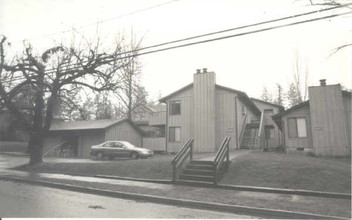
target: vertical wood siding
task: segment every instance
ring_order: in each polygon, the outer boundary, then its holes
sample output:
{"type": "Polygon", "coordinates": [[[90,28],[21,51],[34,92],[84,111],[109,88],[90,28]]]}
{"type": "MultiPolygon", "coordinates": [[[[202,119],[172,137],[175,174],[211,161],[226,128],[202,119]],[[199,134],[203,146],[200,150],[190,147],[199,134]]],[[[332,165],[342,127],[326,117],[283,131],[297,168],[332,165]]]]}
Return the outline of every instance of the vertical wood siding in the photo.
{"type": "Polygon", "coordinates": [[[215,143],[215,103],[215,73],[211,72],[206,73],[196,74],[194,76],[193,93],[194,101],[193,105],[194,117],[194,148],[195,152],[215,152],[216,148],[215,143]]]}
{"type": "Polygon", "coordinates": [[[343,102],[345,111],[346,119],[347,131],[348,143],[349,149],[347,150],[351,151],[351,119],[352,113],[351,109],[352,105],[351,100],[351,96],[343,96],[343,102]]]}
{"type": "Polygon", "coordinates": [[[296,148],[305,148],[312,149],[313,146],[311,132],[311,123],[309,106],[302,106],[302,107],[291,112],[283,116],[282,119],[284,121],[285,139],[285,147],[289,149],[296,150],[296,148]],[[307,137],[293,138],[289,138],[288,135],[288,125],[287,118],[291,118],[289,117],[295,117],[304,118],[306,119],[306,123],[307,137]]]}
{"type": "Polygon", "coordinates": [[[146,148],[155,151],[166,151],[165,141],[165,137],[147,137],[143,138],[143,148],[146,148]]]}
{"type": "Polygon", "coordinates": [[[107,129],[105,133],[105,141],[114,140],[127,141],[134,145],[138,147],[142,147],[142,134],[138,133],[136,129],[132,127],[132,125],[127,122],[122,122],[107,129]]]}
{"type": "Polygon", "coordinates": [[[85,131],[79,132],[78,139],[78,154],[77,156],[81,158],[89,158],[90,156],[90,154],[91,146],[99,144],[104,142],[104,131],[100,130],[96,130],[98,131],[85,131]]]}
{"type": "MultiPolygon", "coordinates": [[[[235,93],[225,90],[217,88],[216,91],[216,139],[215,144],[217,149],[221,144],[222,140],[227,136],[231,136],[230,148],[234,149],[236,146],[236,129],[240,129],[236,125],[235,97],[237,96],[235,93]]],[[[238,99],[237,101],[237,119],[238,123],[243,123],[243,118],[240,112],[242,104],[238,99]]],[[[240,131],[238,131],[239,136],[240,131]]]]}
{"type": "MultiPolygon", "coordinates": [[[[274,133],[275,135],[274,140],[270,140],[268,143],[268,147],[276,147],[284,142],[280,139],[282,135],[280,130],[276,124],[272,119],[271,116],[278,113],[279,112],[279,108],[265,103],[254,100],[252,100],[258,108],[260,111],[264,111],[264,109],[273,109],[273,114],[269,113],[265,113],[264,118],[264,122],[263,120],[264,125],[270,125],[274,126],[274,133]]],[[[261,134],[264,135],[265,135],[265,131],[261,134]]]]}
{"type": "Polygon", "coordinates": [[[164,111],[159,111],[161,112],[157,112],[151,113],[149,123],[150,126],[157,125],[165,125],[166,123],[166,112],[164,111]]]}
{"type": "MultiPolygon", "coordinates": [[[[168,106],[170,101],[180,101],[181,105],[181,115],[169,115],[169,112],[166,113],[168,118],[168,123],[167,132],[169,132],[169,127],[181,126],[181,141],[179,142],[169,142],[169,139],[167,139],[167,147],[168,152],[178,152],[178,151],[186,142],[189,138],[193,137],[193,92],[192,88],[190,88],[176,95],[169,100],[167,102],[168,106]]],[[[168,134],[167,137],[169,136],[168,134]]]]}
{"type": "Polygon", "coordinates": [[[340,85],[330,85],[326,86],[309,87],[310,113],[312,121],[312,132],[314,152],[318,155],[328,155],[335,156],[348,155],[349,153],[347,129],[345,113],[344,107],[342,99],[342,94],[340,85]]]}

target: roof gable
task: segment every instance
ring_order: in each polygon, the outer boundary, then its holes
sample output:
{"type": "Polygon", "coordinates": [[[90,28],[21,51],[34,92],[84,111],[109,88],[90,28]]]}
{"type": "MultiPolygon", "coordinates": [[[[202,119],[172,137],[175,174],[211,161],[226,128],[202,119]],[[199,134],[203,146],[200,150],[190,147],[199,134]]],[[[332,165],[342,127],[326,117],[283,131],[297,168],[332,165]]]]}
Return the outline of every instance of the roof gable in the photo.
{"type": "MultiPolygon", "coordinates": [[[[216,84],[215,87],[217,89],[221,89],[232,92],[238,94],[239,99],[243,102],[252,110],[254,114],[259,115],[261,114],[260,110],[257,107],[247,95],[246,93],[241,91],[226,87],[216,84]]],[[[193,83],[191,83],[172,93],[160,99],[159,100],[159,101],[164,103],[169,99],[182,92],[193,87],[193,83]]]]}

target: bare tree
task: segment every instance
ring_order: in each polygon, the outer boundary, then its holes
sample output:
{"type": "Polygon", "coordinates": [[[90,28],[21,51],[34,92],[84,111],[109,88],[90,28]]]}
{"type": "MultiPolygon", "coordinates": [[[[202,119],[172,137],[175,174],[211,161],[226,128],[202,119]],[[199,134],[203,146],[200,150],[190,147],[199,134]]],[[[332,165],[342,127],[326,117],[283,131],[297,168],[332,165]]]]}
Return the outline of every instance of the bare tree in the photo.
{"type": "Polygon", "coordinates": [[[261,99],[268,102],[272,102],[273,100],[272,94],[270,93],[269,92],[265,86],[264,85],[261,97],[261,99]]]}
{"type": "Polygon", "coordinates": [[[125,48],[122,41],[118,41],[114,47],[107,53],[101,51],[101,43],[80,43],[77,47],[73,42],[71,46],[58,45],[47,50],[39,56],[34,53],[30,44],[25,45],[25,49],[22,56],[15,57],[10,61],[5,58],[6,38],[2,37],[0,44],[0,96],[4,104],[11,113],[17,118],[30,134],[30,165],[42,163],[43,141],[49,130],[52,121],[57,100],[64,96],[72,88],[78,89],[87,88],[97,92],[109,90],[116,90],[120,85],[120,76],[119,71],[126,66],[134,59],[136,53],[126,53],[125,48]],[[31,87],[34,93],[33,100],[33,117],[28,120],[23,111],[14,100],[26,87],[31,87]]]}
{"type": "Polygon", "coordinates": [[[123,115],[132,120],[132,115],[135,109],[142,105],[146,105],[147,103],[146,99],[147,93],[145,89],[141,84],[140,80],[141,76],[141,66],[137,59],[134,59],[129,62],[129,65],[127,65],[122,68],[123,72],[121,79],[121,85],[115,92],[116,96],[117,96],[120,103],[118,107],[118,111],[123,115]]]}

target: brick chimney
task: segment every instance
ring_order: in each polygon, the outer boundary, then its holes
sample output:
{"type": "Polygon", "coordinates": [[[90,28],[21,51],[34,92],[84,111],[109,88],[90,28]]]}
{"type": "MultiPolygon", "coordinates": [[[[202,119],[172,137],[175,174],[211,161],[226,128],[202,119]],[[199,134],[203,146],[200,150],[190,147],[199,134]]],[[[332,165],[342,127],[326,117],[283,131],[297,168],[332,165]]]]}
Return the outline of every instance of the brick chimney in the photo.
{"type": "Polygon", "coordinates": [[[326,86],[326,79],[322,79],[318,81],[320,81],[320,86],[326,86]]]}

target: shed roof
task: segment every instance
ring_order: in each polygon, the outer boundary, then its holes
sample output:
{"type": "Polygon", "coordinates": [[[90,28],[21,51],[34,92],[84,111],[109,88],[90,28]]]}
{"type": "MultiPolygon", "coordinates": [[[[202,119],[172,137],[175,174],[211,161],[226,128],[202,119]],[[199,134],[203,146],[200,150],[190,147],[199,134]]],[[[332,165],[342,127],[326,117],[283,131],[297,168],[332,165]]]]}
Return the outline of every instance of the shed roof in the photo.
{"type": "Polygon", "coordinates": [[[64,131],[85,130],[101,130],[106,129],[112,126],[117,125],[121,123],[126,122],[130,123],[137,131],[143,134],[143,133],[138,126],[134,124],[131,120],[127,119],[112,120],[110,119],[105,119],[101,120],[82,121],[62,122],[53,122],[50,128],[50,131],[64,131]]]}

